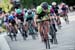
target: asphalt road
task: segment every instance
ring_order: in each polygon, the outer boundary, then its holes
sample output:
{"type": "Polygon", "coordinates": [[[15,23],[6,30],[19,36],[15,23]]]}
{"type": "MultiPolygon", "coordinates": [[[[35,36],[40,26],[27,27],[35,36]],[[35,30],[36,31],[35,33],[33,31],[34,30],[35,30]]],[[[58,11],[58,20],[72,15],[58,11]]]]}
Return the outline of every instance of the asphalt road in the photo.
{"type": "MultiPolygon", "coordinates": [[[[60,31],[59,29],[57,33],[58,45],[52,44],[51,45],[51,49],[48,50],[75,50],[75,12],[73,12],[68,14],[69,16],[70,24],[66,24],[62,18],[61,17],[62,24],[62,28],[60,31]]],[[[5,40],[6,39],[8,44],[10,48],[10,50],[46,50],[44,44],[41,42],[40,37],[40,36],[36,39],[38,40],[33,40],[30,35],[26,41],[23,40],[21,35],[19,33],[17,37],[18,41],[11,41],[9,37],[7,36],[5,36],[5,40]]]]}

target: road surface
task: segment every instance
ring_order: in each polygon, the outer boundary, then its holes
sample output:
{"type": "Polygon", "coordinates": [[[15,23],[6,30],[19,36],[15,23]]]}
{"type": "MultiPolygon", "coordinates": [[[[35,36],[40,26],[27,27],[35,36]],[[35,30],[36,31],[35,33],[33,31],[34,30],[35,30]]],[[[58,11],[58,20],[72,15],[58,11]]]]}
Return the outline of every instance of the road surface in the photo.
{"type": "Polygon", "coordinates": [[[20,34],[18,34],[18,38],[17,36],[18,41],[11,41],[9,37],[5,36],[6,39],[9,45],[10,49],[11,50],[75,50],[75,12],[71,12],[73,13],[69,13],[68,16],[69,14],[70,24],[66,24],[61,17],[62,24],[62,28],[60,31],[59,29],[57,33],[58,45],[52,44],[51,45],[51,49],[45,49],[45,48],[44,44],[40,41],[40,37],[38,38],[36,39],[38,40],[34,40],[29,36],[27,40],[25,41],[23,40],[20,34]]]}

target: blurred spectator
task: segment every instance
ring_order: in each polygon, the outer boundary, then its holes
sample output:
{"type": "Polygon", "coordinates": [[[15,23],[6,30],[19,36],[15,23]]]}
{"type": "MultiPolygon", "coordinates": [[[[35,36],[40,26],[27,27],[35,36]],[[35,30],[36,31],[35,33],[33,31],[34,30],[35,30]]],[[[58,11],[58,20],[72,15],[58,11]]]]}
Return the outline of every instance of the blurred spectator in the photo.
{"type": "Polygon", "coordinates": [[[75,6],[74,4],[73,9],[75,12],[75,6]]]}
{"type": "Polygon", "coordinates": [[[69,9],[71,10],[69,11],[73,11],[73,7],[71,5],[69,9]]]}

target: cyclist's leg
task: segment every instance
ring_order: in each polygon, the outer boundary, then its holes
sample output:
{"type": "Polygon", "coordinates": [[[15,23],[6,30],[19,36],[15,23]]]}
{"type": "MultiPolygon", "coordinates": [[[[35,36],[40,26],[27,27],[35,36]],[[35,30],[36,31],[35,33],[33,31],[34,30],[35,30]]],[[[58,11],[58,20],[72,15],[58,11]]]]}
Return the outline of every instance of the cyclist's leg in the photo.
{"type": "Polygon", "coordinates": [[[17,33],[18,33],[16,29],[15,25],[12,26],[13,28],[12,27],[13,31],[13,37],[15,38],[15,42],[17,40],[16,37],[17,37],[17,33]]]}
{"type": "Polygon", "coordinates": [[[57,29],[56,28],[55,22],[53,22],[53,20],[56,20],[54,19],[52,20],[51,19],[52,23],[50,25],[50,34],[52,38],[53,39],[50,39],[52,44],[53,44],[55,36],[56,36],[57,29]]]}
{"type": "Polygon", "coordinates": [[[57,31],[55,24],[52,24],[52,25],[54,29],[56,33],[57,31]]]}
{"type": "Polygon", "coordinates": [[[22,32],[21,29],[23,18],[22,17],[17,19],[18,21],[18,27],[20,32],[22,32]]]}
{"type": "Polygon", "coordinates": [[[12,27],[13,39],[14,37],[16,41],[18,39],[16,39],[18,31],[16,23],[16,21],[14,20],[11,21],[12,26],[10,27],[12,27]]]}
{"type": "Polygon", "coordinates": [[[33,41],[34,40],[36,39],[35,34],[33,23],[33,20],[28,19],[30,20],[28,21],[29,27],[29,33],[32,37],[33,41]]]}
{"type": "Polygon", "coordinates": [[[44,21],[44,29],[43,27],[44,32],[44,36],[48,41],[48,36],[49,28],[47,20],[45,23],[44,21]]]}
{"type": "Polygon", "coordinates": [[[59,13],[56,13],[56,17],[57,23],[60,19],[59,13]]]}
{"type": "Polygon", "coordinates": [[[9,36],[13,42],[13,36],[12,29],[12,25],[9,21],[9,36]]]}
{"type": "Polygon", "coordinates": [[[15,19],[14,19],[11,21],[9,22],[12,24],[12,28],[13,26],[17,34],[18,29],[17,26],[15,19]]]}
{"type": "Polygon", "coordinates": [[[4,25],[7,31],[7,35],[9,35],[9,26],[7,22],[4,22],[4,25]]]}
{"type": "Polygon", "coordinates": [[[56,21],[57,23],[56,19],[57,21],[56,16],[52,15],[54,16],[51,16],[55,18],[52,18],[50,23],[52,24],[50,24],[54,29],[56,33],[57,31],[57,29],[55,23],[56,21]]]}
{"type": "Polygon", "coordinates": [[[32,29],[32,33],[33,31],[32,37],[35,41],[36,37],[37,34],[35,30],[34,22],[33,19],[31,23],[32,29]]]}
{"type": "Polygon", "coordinates": [[[57,21],[58,25],[61,25],[61,21],[59,16],[57,16],[57,21]]]}
{"type": "Polygon", "coordinates": [[[44,36],[44,42],[46,46],[46,49],[50,49],[49,36],[48,38],[49,28],[49,22],[46,21],[46,23],[45,21],[43,26],[45,27],[43,28],[44,34],[43,32],[44,36]]]}
{"type": "Polygon", "coordinates": [[[23,30],[22,35],[24,40],[27,40],[25,39],[29,36],[27,35],[28,29],[28,21],[26,21],[25,25],[24,22],[24,18],[22,16],[21,20],[22,24],[22,32],[23,30]]]}
{"type": "Polygon", "coordinates": [[[43,30],[43,23],[38,23],[38,31],[40,34],[42,42],[43,41],[44,41],[43,37],[44,39],[43,30]]]}
{"type": "Polygon", "coordinates": [[[25,41],[28,36],[27,31],[28,33],[28,22],[26,21],[24,25],[23,23],[23,28],[24,34],[23,36],[24,38],[25,41]]]}
{"type": "Polygon", "coordinates": [[[57,25],[60,30],[61,28],[61,22],[59,14],[57,14],[57,25]]]}
{"type": "Polygon", "coordinates": [[[66,17],[66,21],[68,25],[69,23],[69,19],[67,13],[65,13],[66,17]]]}
{"type": "Polygon", "coordinates": [[[50,31],[51,39],[50,40],[53,45],[54,34],[55,30],[52,24],[50,26],[50,31]]]}
{"type": "Polygon", "coordinates": [[[25,31],[27,32],[29,27],[28,24],[28,22],[26,22],[25,27],[25,31]]]}

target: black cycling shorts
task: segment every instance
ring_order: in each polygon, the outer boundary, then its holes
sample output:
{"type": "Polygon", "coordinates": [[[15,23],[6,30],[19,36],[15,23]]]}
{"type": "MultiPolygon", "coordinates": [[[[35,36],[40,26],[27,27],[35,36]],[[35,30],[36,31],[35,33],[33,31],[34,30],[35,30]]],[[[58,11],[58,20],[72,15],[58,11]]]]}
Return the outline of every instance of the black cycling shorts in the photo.
{"type": "Polygon", "coordinates": [[[14,20],[9,20],[9,24],[10,22],[13,26],[16,25],[16,21],[14,20]]]}
{"type": "Polygon", "coordinates": [[[59,17],[59,13],[55,13],[57,17],[58,15],[59,17]]]}
{"type": "Polygon", "coordinates": [[[22,17],[17,19],[21,20],[21,22],[24,22],[24,18],[22,17]]]}
{"type": "Polygon", "coordinates": [[[31,17],[29,18],[27,18],[26,21],[33,20],[33,18],[31,17]]]}

